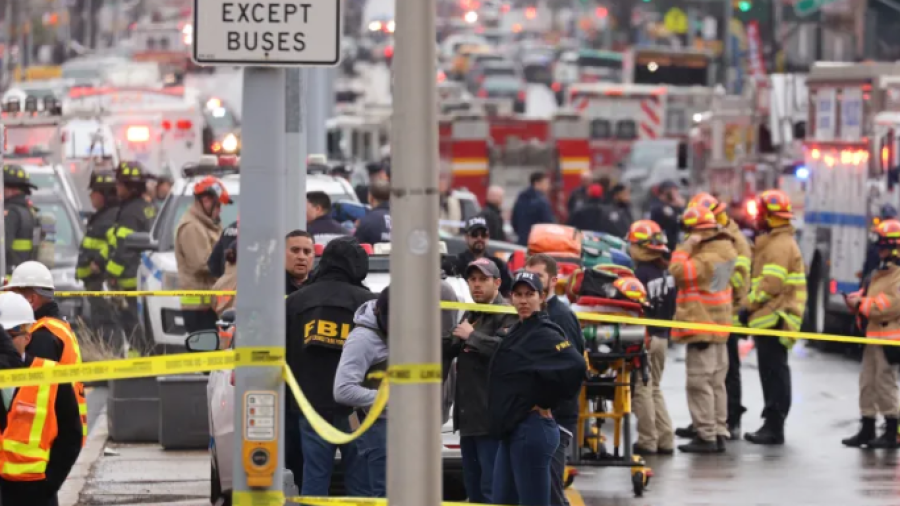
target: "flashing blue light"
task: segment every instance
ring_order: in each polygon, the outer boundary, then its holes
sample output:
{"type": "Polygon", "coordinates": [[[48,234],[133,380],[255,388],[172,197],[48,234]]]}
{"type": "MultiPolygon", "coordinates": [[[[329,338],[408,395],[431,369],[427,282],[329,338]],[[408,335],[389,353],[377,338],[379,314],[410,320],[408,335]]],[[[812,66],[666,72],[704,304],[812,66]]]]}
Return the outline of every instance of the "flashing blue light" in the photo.
{"type": "Polygon", "coordinates": [[[796,168],[795,172],[795,176],[799,179],[804,180],[808,179],[809,175],[809,170],[804,166],[800,166],[796,168]]]}

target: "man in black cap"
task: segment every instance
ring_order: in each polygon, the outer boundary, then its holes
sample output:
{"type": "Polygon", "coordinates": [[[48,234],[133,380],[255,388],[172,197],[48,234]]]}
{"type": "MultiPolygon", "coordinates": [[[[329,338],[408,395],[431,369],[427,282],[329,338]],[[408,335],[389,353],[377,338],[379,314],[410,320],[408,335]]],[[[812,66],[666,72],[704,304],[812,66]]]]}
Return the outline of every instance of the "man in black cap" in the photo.
{"type": "MultiPolygon", "coordinates": [[[[118,199],[116,193],[115,174],[111,171],[98,171],[94,170],[89,185],[90,197],[95,213],[89,218],[83,240],[79,248],[79,254],[77,259],[76,278],[83,282],[85,289],[91,291],[102,291],[107,262],[109,258],[109,242],[106,234],[114,224],[118,213],[118,199]]],[[[92,297],[88,299],[90,305],[93,328],[102,339],[111,338],[115,331],[115,323],[112,319],[111,309],[107,300],[102,297],[92,297]]]]}
{"type": "Polygon", "coordinates": [[[670,179],[661,183],[656,190],[656,196],[657,202],[650,207],[650,219],[656,222],[665,234],[669,245],[676,245],[680,243],[679,238],[681,230],[679,219],[684,210],[685,202],[679,191],[678,185],[670,179]]]}
{"type": "Polygon", "coordinates": [[[467,220],[465,230],[465,237],[468,249],[457,257],[457,267],[456,272],[464,275],[468,267],[472,262],[480,258],[487,258],[496,265],[499,271],[501,280],[500,293],[504,298],[508,298],[511,285],[511,277],[506,263],[502,260],[493,256],[487,255],[487,244],[490,237],[489,229],[486,219],[481,216],[476,216],[467,220]]]}
{"type": "Polygon", "coordinates": [[[386,165],[378,162],[367,163],[366,168],[368,175],[369,183],[364,185],[360,185],[355,188],[358,197],[361,202],[365,203],[369,202],[369,189],[371,184],[376,181],[389,181],[389,175],[386,165]]]}
{"type": "Polygon", "coordinates": [[[16,266],[27,261],[36,259],[34,243],[38,223],[35,210],[28,197],[36,186],[31,183],[29,175],[20,165],[6,165],[3,169],[4,195],[6,276],[10,275],[16,266]]]}
{"type": "Polygon", "coordinates": [[[331,200],[327,193],[320,191],[307,192],[306,218],[307,224],[307,231],[313,235],[315,244],[327,245],[329,241],[337,237],[348,235],[348,231],[332,217],[332,205],[331,200]]]}

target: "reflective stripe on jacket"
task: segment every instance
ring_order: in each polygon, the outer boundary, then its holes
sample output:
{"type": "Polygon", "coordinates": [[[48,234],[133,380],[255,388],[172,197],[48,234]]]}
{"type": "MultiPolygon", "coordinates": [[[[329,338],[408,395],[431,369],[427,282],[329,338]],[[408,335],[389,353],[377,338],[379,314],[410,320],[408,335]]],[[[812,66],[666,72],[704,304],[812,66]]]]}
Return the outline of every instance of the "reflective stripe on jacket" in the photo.
{"type": "Polygon", "coordinates": [[[875,270],[865,296],[860,299],[859,313],[869,319],[866,329],[866,337],[889,340],[900,340],[900,266],[891,263],[887,268],[875,270]]]}
{"type": "Polygon", "coordinates": [[[797,331],[801,326],[807,300],[806,277],[804,264],[800,250],[794,238],[794,227],[785,225],[757,237],[752,267],[751,290],[747,297],[746,302],[749,313],[748,326],[752,328],[775,328],[783,319],[785,329],[797,331]]]}
{"type": "MultiPolygon", "coordinates": [[[[2,451],[2,468],[0,468],[0,478],[11,481],[40,481],[45,479],[45,474],[50,457],[50,448],[58,433],[58,427],[55,409],[58,384],[35,386],[25,386],[18,388],[8,412],[7,427],[3,434],[2,451]]],[[[47,368],[56,366],[56,362],[34,358],[31,368],[47,368]]]]}
{"type": "Polygon", "coordinates": [[[102,280],[110,252],[110,245],[107,239],[107,234],[110,228],[114,226],[118,207],[112,206],[102,208],[90,218],[83,240],[80,246],[77,263],[76,278],[82,280],[102,280]],[[90,268],[92,263],[99,267],[99,272],[95,273],[90,268]]]}
{"type": "MultiPolygon", "coordinates": [[[[689,253],[680,245],[673,254],[668,268],[675,280],[677,288],[675,321],[727,325],[732,322],[732,304],[733,292],[731,281],[738,255],[731,237],[726,232],[712,233],[706,232],[709,236],[697,245],[689,253]]],[[[671,336],[676,342],[725,342],[728,336],[726,332],[714,332],[686,329],[672,329],[671,336]]]]}
{"type": "MultiPolygon", "coordinates": [[[[32,333],[41,328],[45,328],[58,338],[63,342],[63,349],[59,363],[62,365],[73,365],[82,363],[82,357],[77,337],[67,322],[51,317],[45,317],[40,319],[32,325],[30,332],[32,333]]],[[[84,385],[77,381],[73,386],[78,404],[80,418],[81,418],[83,435],[82,446],[84,446],[88,432],[87,406],[84,389],[84,385]]]]}
{"type": "Polygon", "coordinates": [[[136,232],[149,232],[156,216],[156,210],[154,206],[144,200],[140,195],[123,202],[119,209],[114,226],[109,228],[106,236],[110,251],[110,257],[105,268],[113,288],[123,290],[135,290],[137,286],[137,274],[140,263],[140,253],[126,248],[122,243],[127,237],[136,232]]]}
{"type": "MultiPolygon", "coordinates": [[[[199,201],[196,200],[184,215],[176,228],[175,255],[177,264],[179,289],[186,290],[209,290],[215,282],[215,278],[210,273],[207,262],[222,231],[221,226],[206,215],[199,201]]],[[[209,296],[185,296],[180,298],[182,310],[202,310],[212,307],[213,297],[209,296]]]]}

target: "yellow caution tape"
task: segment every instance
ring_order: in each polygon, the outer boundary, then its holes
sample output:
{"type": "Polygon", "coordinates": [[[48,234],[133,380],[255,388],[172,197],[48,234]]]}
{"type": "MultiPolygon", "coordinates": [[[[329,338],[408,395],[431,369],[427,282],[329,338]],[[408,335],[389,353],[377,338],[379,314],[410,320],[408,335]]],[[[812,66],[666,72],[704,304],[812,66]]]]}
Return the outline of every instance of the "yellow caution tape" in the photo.
{"type": "Polygon", "coordinates": [[[283,378],[296,400],[301,411],[315,431],[323,440],[335,445],[341,445],[349,443],[357,439],[371,427],[378,419],[387,405],[389,395],[388,390],[388,381],[382,381],[375,398],[374,404],[369,410],[365,419],[361,422],[359,427],[352,433],[348,434],[334,427],[327,421],[321,417],[305,396],[296,381],[289,367],[283,366],[283,378]]]}
{"type": "Polygon", "coordinates": [[[259,491],[256,490],[252,491],[234,491],[232,494],[232,506],[284,506],[286,500],[282,491],[271,491],[265,490],[259,491]]]}
{"type": "Polygon", "coordinates": [[[430,364],[401,364],[388,366],[388,377],[391,383],[402,384],[442,383],[442,365],[438,363],[430,364]]]}
{"type": "Polygon", "coordinates": [[[84,363],[75,365],[58,365],[52,368],[27,368],[0,370],[0,388],[61,383],[115,380],[231,369],[235,367],[281,366],[284,362],[284,348],[266,348],[262,347],[199,353],[189,353],[173,355],[84,363]]]}

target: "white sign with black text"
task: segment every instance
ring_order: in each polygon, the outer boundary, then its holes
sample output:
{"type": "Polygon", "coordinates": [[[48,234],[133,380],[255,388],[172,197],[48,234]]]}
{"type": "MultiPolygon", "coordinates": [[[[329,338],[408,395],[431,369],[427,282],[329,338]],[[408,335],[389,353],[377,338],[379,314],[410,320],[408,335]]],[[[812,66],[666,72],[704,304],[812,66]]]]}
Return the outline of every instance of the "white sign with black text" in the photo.
{"type": "Polygon", "coordinates": [[[340,6],[341,0],[194,0],[194,36],[193,59],[200,65],[307,66],[333,66],[338,64],[340,59],[341,13],[340,6]]]}

